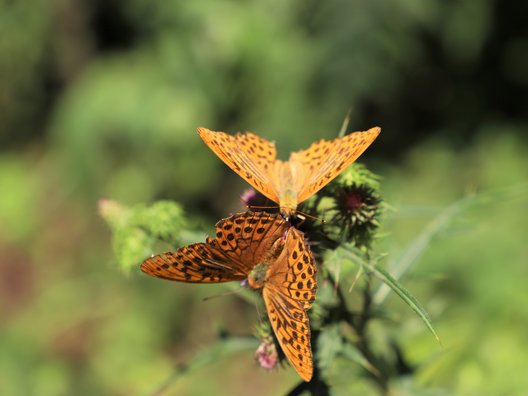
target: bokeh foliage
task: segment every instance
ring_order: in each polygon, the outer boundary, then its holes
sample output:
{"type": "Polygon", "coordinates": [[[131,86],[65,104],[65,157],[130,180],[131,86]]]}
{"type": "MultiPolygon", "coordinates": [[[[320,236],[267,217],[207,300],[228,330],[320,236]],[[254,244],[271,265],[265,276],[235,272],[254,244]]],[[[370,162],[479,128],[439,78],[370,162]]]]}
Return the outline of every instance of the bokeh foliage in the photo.
{"type": "MultiPolygon", "coordinates": [[[[440,211],[471,193],[483,194],[483,201],[460,212],[455,221],[430,243],[402,281],[426,307],[444,344],[441,349],[420,320],[391,293],[384,303],[395,326],[371,328],[374,338],[396,334],[416,372],[392,386],[406,394],[523,394],[528,385],[522,369],[528,364],[528,310],[525,301],[527,212],[526,31],[522,3],[493,0],[448,2],[436,1],[237,1],[149,2],[144,0],[76,2],[3,1],[0,10],[0,182],[0,395],[82,395],[147,394],[163,385],[174,373],[174,366],[187,362],[192,369],[173,383],[167,394],[281,394],[297,380],[291,369],[268,374],[249,364],[253,353],[245,342],[256,319],[255,308],[233,295],[204,302],[201,298],[224,292],[224,287],[163,284],[132,271],[128,276],[119,271],[111,252],[110,235],[96,211],[99,199],[118,200],[132,206],[164,199],[176,200],[196,222],[187,228],[210,233],[215,221],[240,207],[236,198],[245,185],[209,152],[193,131],[199,126],[231,131],[251,129],[277,142],[283,156],[320,138],[333,138],[348,107],[352,109],[351,125],[358,130],[380,124],[383,133],[363,158],[382,178],[383,198],[393,207],[382,221],[384,235],[377,248],[388,253],[388,270],[440,211]],[[241,338],[241,343],[230,346],[228,357],[208,363],[199,357],[226,331],[241,338]]],[[[374,392],[362,379],[349,380],[360,364],[340,360],[335,367],[336,394],[374,392]]],[[[191,236],[180,235],[183,244],[191,236]]]]}

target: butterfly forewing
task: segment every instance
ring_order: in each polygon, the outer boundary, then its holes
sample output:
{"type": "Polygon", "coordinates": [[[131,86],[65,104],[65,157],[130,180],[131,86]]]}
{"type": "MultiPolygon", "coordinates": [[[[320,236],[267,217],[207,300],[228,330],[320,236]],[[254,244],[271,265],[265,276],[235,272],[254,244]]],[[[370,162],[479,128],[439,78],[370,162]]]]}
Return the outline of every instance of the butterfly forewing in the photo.
{"type": "Polygon", "coordinates": [[[222,220],[216,224],[216,238],[208,238],[206,243],[199,243],[180,248],[175,252],[169,252],[154,256],[145,260],[140,267],[142,271],[153,276],[166,279],[194,283],[215,283],[245,279],[251,270],[271,247],[274,241],[282,236],[288,228],[288,224],[277,214],[246,212],[222,220]]]}
{"type": "Polygon", "coordinates": [[[317,192],[337,176],[360,156],[376,138],[380,132],[380,128],[376,127],[364,132],[356,132],[346,136],[329,141],[322,140],[313,144],[306,150],[302,150],[291,154],[289,160],[284,162],[276,159],[276,152],[274,144],[249,132],[232,136],[222,132],[214,132],[204,128],[198,128],[198,132],[204,141],[226,164],[266,197],[279,204],[282,213],[287,219],[296,209],[297,205],[317,192]]]}
{"type": "Polygon", "coordinates": [[[269,275],[263,290],[263,295],[271,324],[283,351],[290,362],[302,378],[307,382],[311,379],[313,369],[310,336],[309,318],[306,311],[312,306],[317,289],[315,264],[312,253],[304,240],[304,234],[291,227],[286,238],[284,250],[280,257],[271,266],[268,271],[269,275]]]}
{"type": "Polygon", "coordinates": [[[321,189],[336,177],[359,157],[377,137],[380,132],[380,128],[376,127],[364,132],[357,132],[329,141],[322,140],[313,144],[306,150],[299,151],[291,154],[289,161],[300,162],[306,170],[306,178],[302,188],[298,194],[298,199],[299,203],[307,199],[321,189]]]}
{"type": "Polygon", "coordinates": [[[273,201],[278,202],[278,194],[273,185],[271,175],[276,157],[276,150],[274,144],[249,132],[232,136],[223,132],[211,131],[205,128],[198,128],[199,135],[208,146],[221,160],[250,184],[264,195],[273,201]]]}

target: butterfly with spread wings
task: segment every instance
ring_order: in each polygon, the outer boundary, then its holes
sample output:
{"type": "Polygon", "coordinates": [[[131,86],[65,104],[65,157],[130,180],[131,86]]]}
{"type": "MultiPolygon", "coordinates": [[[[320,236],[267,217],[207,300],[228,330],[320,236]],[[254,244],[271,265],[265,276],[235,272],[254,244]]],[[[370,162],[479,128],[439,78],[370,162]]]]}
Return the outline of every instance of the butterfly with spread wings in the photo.
{"type": "Polygon", "coordinates": [[[216,225],[216,238],[208,237],[205,243],[198,243],[183,247],[174,252],[169,252],[146,259],[141,266],[141,270],[149,275],[170,280],[195,283],[217,283],[247,279],[249,286],[255,289],[261,289],[269,319],[277,339],[285,355],[302,379],[306,381],[311,380],[313,369],[309,320],[307,311],[312,306],[317,290],[315,261],[309,247],[305,242],[303,233],[294,228],[278,214],[271,214],[264,212],[245,212],[219,221],[216,225]]]}
{"type": "Polygon", "coordinates": [[[363,132],[357,132],[329,141],[321,140],[311,145],[308,149],[291,153],[289,160],[283,161],[276,159],[275,144],[250,132],[238,133],[234,136],[221,132],[211,131],[205,128],[198,128],[199,135],[209,147],[218,157],[256,189],[271,200],[279,204],[281,214],[287,219],[295,213],[298,205],[321,189],[336,177],[359,157],[379,135],[380,127],[375,127],[363,132]]]}

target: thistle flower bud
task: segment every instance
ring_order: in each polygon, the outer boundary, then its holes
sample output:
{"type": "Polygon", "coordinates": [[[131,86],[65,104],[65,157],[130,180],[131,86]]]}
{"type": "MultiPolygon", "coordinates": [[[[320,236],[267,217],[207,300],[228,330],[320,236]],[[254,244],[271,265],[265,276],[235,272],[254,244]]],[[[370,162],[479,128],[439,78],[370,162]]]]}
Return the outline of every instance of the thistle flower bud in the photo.
{"type": "Polygon", "coordinates": [[[381,205],[382,201],[379,192],[379,181],[378,177],[363,166],[359,164],[354,164],[348,170],[338,177],[337,181],[327,193],[333,199],[330,208],[333,215],[332,221],[338,225],[340,232],[341,240],[352,242],[358,247],[370,245],[373,235],[379,224],[378,219],[382,210],[381,205]]]}
{"type": "Polygon", "coordinates": [[[343,185],[339,191],[336,191],[333,208],[335,210],[334,221],[341,226],[344,238],[349,241],[354,241],[357,246],[368,246],[372,238],[374,230],[379,226],[377,219],[381,211],[380,205],[381,199],[374,189],[364,184],[359,184],[353,183],[349,185],[343,185]]]}
{"type": "Polygon", "coordinates": [[[379,195],[379,184],[377,176],[367,170],[363,165],[354,164],[342,174],[333,182],[318,193],[316,197],[303,206],[303,211],[311,215],[325,220],[325,224],[318,224],[314,222],[300,225],[300,229],[308,235],[313,242],[320,245],[312,247],[316,250],[333,249],[343,242],[352,242],[358,247],[369,245],[378,226],[378,220],[382,209],[381,205],[382,201],[379,195]]]}

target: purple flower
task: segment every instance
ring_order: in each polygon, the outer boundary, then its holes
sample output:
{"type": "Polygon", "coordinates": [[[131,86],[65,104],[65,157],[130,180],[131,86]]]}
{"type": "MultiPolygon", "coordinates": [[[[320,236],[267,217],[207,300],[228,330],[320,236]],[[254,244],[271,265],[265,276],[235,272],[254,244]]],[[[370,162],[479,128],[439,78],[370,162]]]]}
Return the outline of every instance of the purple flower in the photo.
{"type": "Polygon", "coordinates": [[[245,190],[242,194],[240,198],[243,205],[249,207],[250,210],[257,211],[262,211],[266,209],[271,209],[277,206],[276,204],[254,189],[250,188],[250,189],[245,190]]]}
{"type": "Polygon", "coordinates": [[[250,206],[257,198],[257,193],[254,189],[250,188],[245,190],[244,191],[240,198],[243,205],[250,206]]]}
{"type": "Polygon", "coordinates": [[[349,211],[354,212],[362,207],[363,203],[363,196],[359,190],[344,191],[346,192],[342,196],[342,202],[344,209],[349,211]]]}

